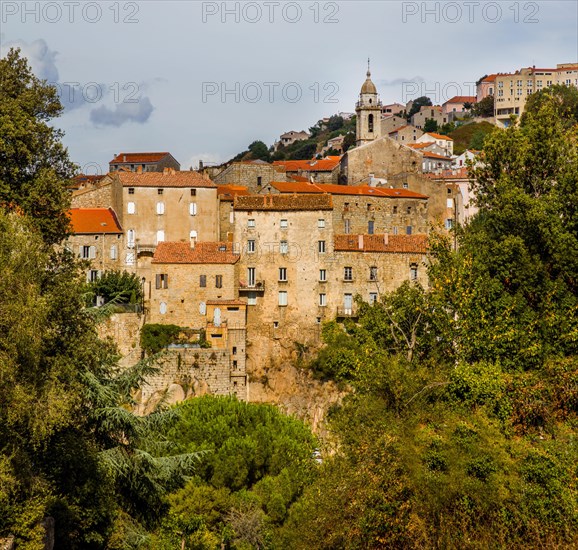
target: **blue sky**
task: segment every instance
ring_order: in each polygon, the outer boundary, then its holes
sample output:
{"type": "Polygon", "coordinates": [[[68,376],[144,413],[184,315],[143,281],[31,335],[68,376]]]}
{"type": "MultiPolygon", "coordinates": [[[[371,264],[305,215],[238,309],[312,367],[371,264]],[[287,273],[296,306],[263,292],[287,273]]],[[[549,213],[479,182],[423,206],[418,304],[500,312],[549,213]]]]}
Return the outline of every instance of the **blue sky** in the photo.
{"type": "Polygon", "coordinates": [[[341,111],[351,112],[365,76],[367,58],[371,57],[371,71],[383,102],[404,102],[425,93],[439,104],[453,95],[471,95],[473,82],[487,73],[511,71],[527,65],[553,67],[558,63],[578,61],[578,3],[574,1],[489,1],[441,2],[403,1],[281,2],[123,1],[108,2],[72,1],[2,1],[0,19],[0,54],[15,44],[23,49],[37,75],[59,85],[66,111],[56,124],[66,132],[65,140],[72,159],[90,173],[105,171],[114,154],[123,151],[171,151],[185,169],[201,160],[216,162],[227,160],[258,138],[270,145],[283,131],[306,129],[322,117],[341,111]]]}

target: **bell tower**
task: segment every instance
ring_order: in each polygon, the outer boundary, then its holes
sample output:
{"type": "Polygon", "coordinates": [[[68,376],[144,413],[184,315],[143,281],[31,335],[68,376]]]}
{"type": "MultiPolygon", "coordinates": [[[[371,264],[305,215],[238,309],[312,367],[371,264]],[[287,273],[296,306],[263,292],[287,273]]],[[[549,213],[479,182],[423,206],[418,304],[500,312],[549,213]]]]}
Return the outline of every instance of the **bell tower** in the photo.
{"type": "Polygon", "coordinates": [[[371,79],[370,65],[368,60],[368,64],[367,77],[361,89],[359,100],[356,104],[357,123],[356,128],[356,145],[359,146],[377,139],[381,138],[381,109],[382,105],[379,99],[376,87],[371,79]]]}

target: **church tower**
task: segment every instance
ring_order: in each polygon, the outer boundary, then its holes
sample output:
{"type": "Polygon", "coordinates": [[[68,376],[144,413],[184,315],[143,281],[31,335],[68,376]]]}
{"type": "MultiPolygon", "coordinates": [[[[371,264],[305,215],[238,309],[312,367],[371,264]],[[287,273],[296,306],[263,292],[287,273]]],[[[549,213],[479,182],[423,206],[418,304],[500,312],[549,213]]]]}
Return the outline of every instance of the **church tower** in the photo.
{"type": "Polygon", "coordinates": [[[357,123],[356,130],[356,145],[359,146],[377,139],[381,138],[381,103],[378,96],[376,87],[372,81],[368,59],[368,66],[367,77],[361,89],[359,100],[356,104],[357,123]]]}

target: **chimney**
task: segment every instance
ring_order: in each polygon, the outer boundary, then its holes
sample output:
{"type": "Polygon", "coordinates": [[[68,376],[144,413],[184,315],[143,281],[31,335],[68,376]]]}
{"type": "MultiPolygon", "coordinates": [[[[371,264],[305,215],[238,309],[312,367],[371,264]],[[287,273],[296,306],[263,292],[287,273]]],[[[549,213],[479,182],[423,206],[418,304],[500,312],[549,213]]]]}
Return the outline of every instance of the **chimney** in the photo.
{"type": "Polygon", "coordinates": [[[199,160],[199,171],[202,171],[204,167],[203,161],[201,160],[199,160]]]}
{"type": "Polygon", "coordinates": [[[163,170],[163,175],[165,175],[169,174],[171,169],[169,167],[165,167],[163,170]]]}
{"type": "Polygon", "coordinates": [[[364,246],[364,238],[363,234],[360,234],[358,237],[358,248],[359,250],[363,250],[364,246]]]}
{"type": "Polygon", "coordinates": [[[136,173],[141,174],[142,174],[142,165],[140,165],[136,167],[136,173]]]}
{"type": "Polygon", "coordinates": [[[126,162],[126,155],[123,155],[123,162],[126,162]]]}
{"type": "Polygon", "coordinates": [[[386,232],[384,235],[384,245],[387,246],[388,246],[389,235],[386,232]]]}

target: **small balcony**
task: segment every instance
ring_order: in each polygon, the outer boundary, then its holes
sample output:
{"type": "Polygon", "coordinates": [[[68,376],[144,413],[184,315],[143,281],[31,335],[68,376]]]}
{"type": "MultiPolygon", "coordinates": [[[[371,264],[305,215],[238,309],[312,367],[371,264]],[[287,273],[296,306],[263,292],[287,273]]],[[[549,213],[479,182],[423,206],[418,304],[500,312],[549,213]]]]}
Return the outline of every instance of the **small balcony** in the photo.
{"type": "Polygon", "coordinates": [[[256,280],[253,284],[242,281],[239,282],[239,292],[265,292],[265,281],[261,280],[256,280]]]}
{"type": "Polygon", "coordinates": [[[358,317],[357,308],[355,307],[345,308],[347,307],[338,307],[337,310],[337,316],[336,314],[337,319],[350,318],[356,318],[358,317]]]}

